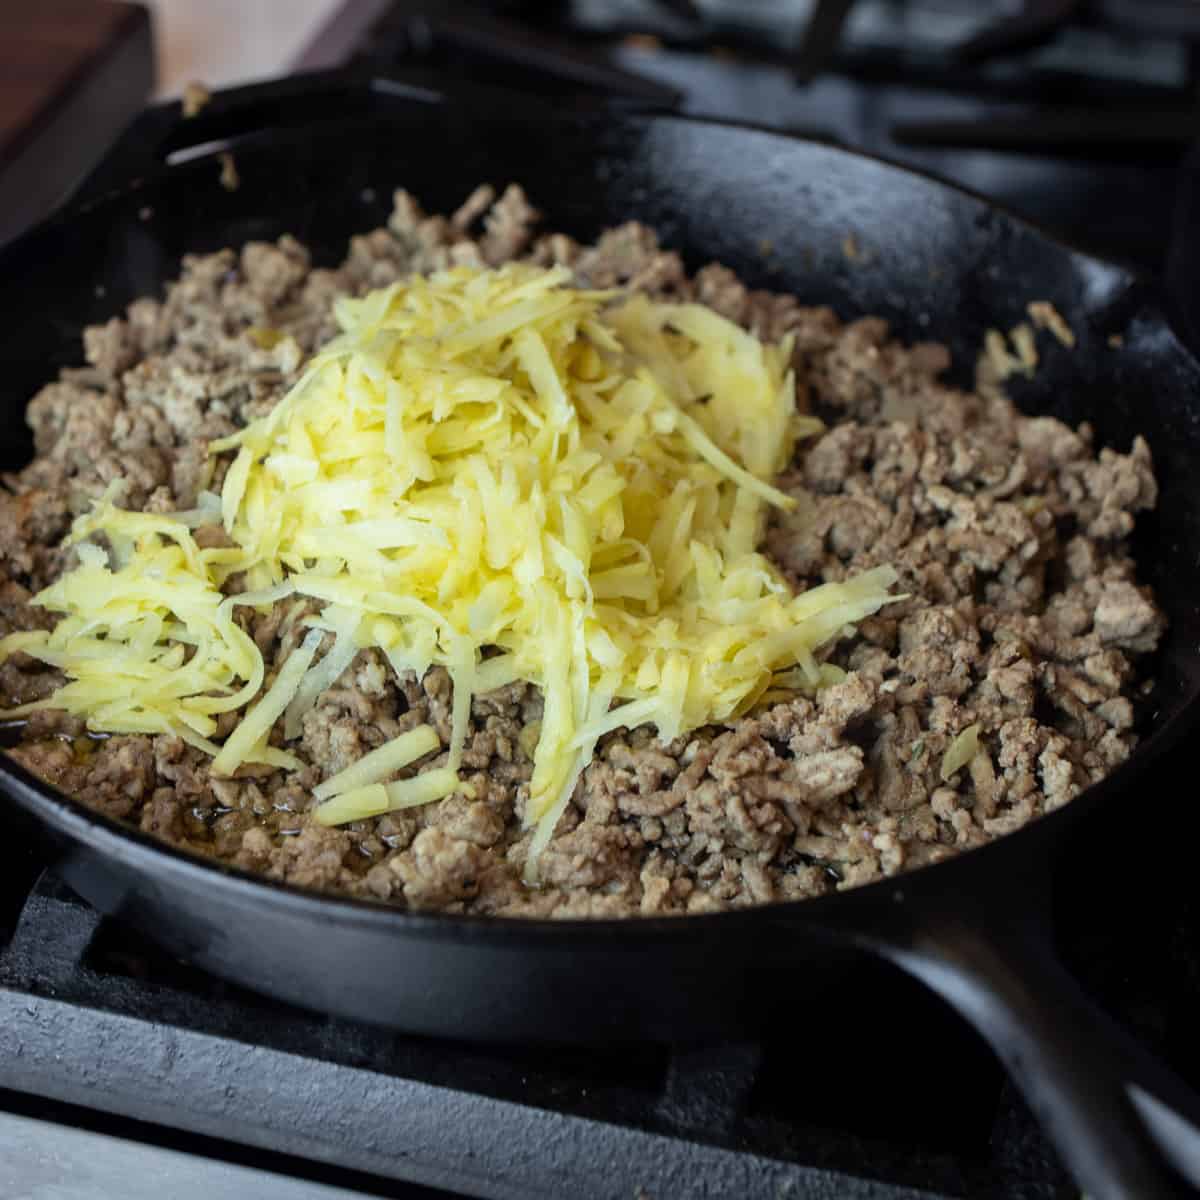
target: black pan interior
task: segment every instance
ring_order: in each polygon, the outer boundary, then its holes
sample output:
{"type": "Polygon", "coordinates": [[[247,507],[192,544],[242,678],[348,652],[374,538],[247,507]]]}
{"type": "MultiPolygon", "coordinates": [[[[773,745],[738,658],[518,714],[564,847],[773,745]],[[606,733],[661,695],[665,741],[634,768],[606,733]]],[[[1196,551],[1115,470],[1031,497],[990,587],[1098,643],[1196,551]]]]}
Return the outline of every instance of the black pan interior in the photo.
{"type": "Polygon", "coordinates": [[[339,261],[351,234],[379,226],[389,214],[392,188],[406,186],[432,211],[451,210],[477,183],[519,181],[545,214],[545,225],[586,239],[625,219],[646,221],[694,267],[718,258],[753,285],[792,292],[806,302],[830,304],[843,318],[881,313],[902,339],[948,342],[960,381],[967,381],[987,328],[1012,328],[1033,298],[1053,301],[1078,336],[1074,351],[1041,339],[1043,365],[1017,393],[1025,409],[1094,424],[1100,443],[1124,450],[1138,432],[1151,443],[1163,489],[1159,509],[1142,522],[1136,539],[1141,571],[1169,612],[1172,627],[1155,667],[1155,695],[1147,711],[1150,733],[1159,732],[1200,690],[1200,495],[1193,479],[1200,446],[1200,369],[1145,301],[1145,289],[1127,272],[1069,250],[975,198],[874,160],[769,133],[672,117],[545,114],[541,124],[444,105],[402,103],[379,114],[310,120],[248,135],[233,145],[241,186],[223,189],[215,153],[201,155],[89,203],[0,252],[0,466],[10,470],[28,459],[32,447],[23,423],[23,405],[59,368],[80,363],[82,328],[114,315],[138,295],[158,294],[184,255],[291,233],[312,248],[319,264],[339,261]]]}
{"type": "MultiPolygon", "coordinates": [[[[905,340],[945,340],[965,381],[987,328],[1012,328],[1031,299],[1051,300],[1075,330],[1079,345],[1069,352],[1043,339],[1043,365],[1017,397],[1027,409],[1092,422],[1102,443],[1124,450],[1139,431],[1152,445],[1162,486],[1161,504],[1137,534],[1141,568],[1172,618],[1148,715],[1152,732],[1167,734],[1200,688],[1200,493],[1192,480],[1200,444],[1200,368],[1143,301],[1143,290],[1127,272],[1072,252],[969,196],[879,162],[782,136],[676,118],[542,114],[540,120],[397,100],[378,113],[362,103],[351,114],[313,112],[235,140],[239,189],[224,190],[215,151],[125,185],[0,251],[0,469],[17,468],[32,452],[22,415],[27,400],[62,367],[80,363],[82,328],[116,314],[137,296],[159,293],[184,255],[292,232],[326,265],[341,259],[349,236],[385,222],[394,186],[406,186],[432,211],[450,210],[479,182],[521,182],[553,227],[585,239],[624,219],[645,220],[694,267],[719,258],[750,283],[830,305],[843,317],[881,313],[905,340]]],[[[218,973],[296,1002],[358,1018],[455,1036],[600,1040],[644,1035],[676,1038],[755,1024],[769,1007],[788,1019],[793,1002],[756,968],[783,960],[804,971],[804,988],[838,978],[826,953],[810,972],[794,937],[772,936],[779,924],[842,923],[889,897],[877,887],[825,901],[689,921],[576,924],[492,922],[412,917],[353,902],[320,901],[158,848],[139,835],[114,836],[106,820],[52,798],[0,764],[4,788],[56,832],[67,850],[59,869],[94,905],[124,914],[173,951],[218,973]],[[584,1032],[571,1014],[590,1007],[599,985],[607,1002],[584,1032]],[[687,971],[703,985],[680,989],[687,971]]],[[[1111,783],[1038,825],[1059,826],[1095,805],[1124,801],[1137,770],[1137,756],[1111,783]]],[[[966,861],[918,873],[952,895],[966,861]]],[[[1031,829],[1006,841],[1015,848],[1039,837],[1031,829]]]]}
{"type": "Polygon", "coordinates": [[[1014,326],[1030,299],[1051,299],[1080,339],[1072,352],[1043,340],[1043,368],[1017,392],[1024,408],[1094,425],[1101,443],[1124,450],[1139,431],[1151,442],[1164,492],[1159,509],[1138,531],[1140,565],[1173,619],[1159,671],[1155,727],[1172,716],[1199,683],[1197,587],[1200,582],[1200,510],[1191,477],[1200,439],[1196,366],[1154,314],[1139,312],[1140,289],[1127,272],[1071,252],[977,200],[875,161],[763,132],[669,118],[569,117],[540,125],[416,103],[391,108],[386,119],[365,117],[259,132],[235,146],[240,187],[230,192],[218,184],[219,164],[210,154],[118,193],[8,249],[0,258],[0,429],[0,466],[12,470],[32,452],[21,414],[28,398],[61,367],[81,362],[81,329],[117,313],[136,296],[160,293],[184,255],[292,232],[329,265],[341,258],[349,236],[385,222],[394,186],[407,186],[431,212],[451,209],[479,182],[519,181],[546,215],[546,226],[586,238],[623,219],[645,220],[693,266],[718,258],[753,285],[794,292],[805,302],[830,304],[843,318],[878,312],[907,340],[936,339],[952,347],[957,378],[966,382],[986,329],[1014,326]]]}

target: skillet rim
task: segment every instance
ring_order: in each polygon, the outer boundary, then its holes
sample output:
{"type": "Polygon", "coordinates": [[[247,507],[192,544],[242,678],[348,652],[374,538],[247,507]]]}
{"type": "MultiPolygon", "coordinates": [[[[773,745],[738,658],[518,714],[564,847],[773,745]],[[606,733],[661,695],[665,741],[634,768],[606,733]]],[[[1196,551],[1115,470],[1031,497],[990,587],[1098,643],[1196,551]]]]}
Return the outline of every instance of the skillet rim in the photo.
{"type": "MultiPolygon", "coordinates": [[[[1062,807],[993,842],[848,890],[813,899],[775,902],[736,910],[664,917],[580,918],[557,919],[414,912],[380,902],[305,888],[187,851],[101,813],[42,781],[0,751],[0,792],[88,855],[98,854],[158,885],[180,871],[193,887],[207,883],[228,890],[232,900],[265,903],[292,916],[340,926],[359,925],[376,932],[463,943],[504,939],[517,946],[562,943],[572,952],[609,949],[635,950],[644,938],[685,943],[769,921],[843,936],[863,929],[854,917],[885,909],[894,911],[967,870],[977,879],[1021,845],[1032,851],[1037,837],[1046,850],[1070,823],[1084,819],[1177,745],[1200,716],[1200,680],[1186,692],[1175,715],[1138,744],[1130,758],[1062,807]]],[[[648,126],[667,123],[750,132],[790,146],[803,145],[852,162],[864,161],[917,180],[935,193],[959,195],[1087,268],[1110,273],[1130,290],[1149,287],[1147,278],[1131,266],[1087,251],[979,192],[886,157],[788,133],[753,122],[629,108],[618,112],[552,111],[539,114],[539,121],[561,125],[601,119],[648,126]]],[[[185,161],[163,166],[69,203],[0,248],[0,277],[13,256],[76,219],[123,200],[161,179],[205,168],[216,154],[231,146],[253,154],[257,132],[227,138],[185,161]]],[[[1162,306],[1139,293],[1129,319],[1160,324],[1177,351],[1200,377],[1200,358],[1177,335],[1162,306]]],[[[234,98],[270,90],[271,82],[223,90],[213,98],[234,98]]],[[[428,106],[471,111],[472,103],[444,96],[428,106]]],[[[179,102],[169,102],[147,108],[140,117],[161,117],[179,102]]],[[[357,81],[369,87],[382,76],[372,72],[357,81]]]]}

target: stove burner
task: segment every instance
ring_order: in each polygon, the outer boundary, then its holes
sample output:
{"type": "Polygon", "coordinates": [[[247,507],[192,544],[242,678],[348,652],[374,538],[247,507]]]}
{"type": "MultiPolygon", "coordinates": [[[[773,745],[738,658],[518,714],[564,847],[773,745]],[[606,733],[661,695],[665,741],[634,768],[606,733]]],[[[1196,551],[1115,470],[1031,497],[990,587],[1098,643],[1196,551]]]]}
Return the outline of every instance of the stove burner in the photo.
{"type": "Polygon", "coordinates": [[[965,62],[980,62],[990,58],[1043,46],[1066,27],[1083,9],[1083,0],[1024,0],[1018,13],[1003,18],[970,38],[955,49],[957,56],[965,62]]]}
{"type": "Polygon", "coordinates": [[[303,1162],[328,1163],[371,1180],[402,1180],[489,1197],[545,1195],[681,1197],[717,1194],[753,1198],[813,1194],[888,1198],[1057,1195],[1067,1179],[982,1044],[939,1001],[890,969],[872,964],[838,1011],[806,1018],[790,1044],[612,1050],[482,1048],[407,1037],[285,1007],[173,961],[89,908],[50,874],[42,874],[20,907],[0,956],[0,1088],[103,1111],[111,1121],[81,1120],[74,1110],[8,1102],[0,1107],[152,1143],[192,1148],[191,1134],[204,1136],[203,1154],[297,1174],[297,1164],[239,1154],[234,1146],[261,1148],[303,1162]],[[171,1124],[169,1136],[129,1121],[171,1124]],[[912,1104],[913,1080],[920,1080],[922,1104],[912,1104]],[[879,996],[887,996],[886,1020],[878,1011],[879,996]]]}
{"type": "MultiPolygon", "coordinates": [[[[1200,9],[1188,0],[1141,4],[1030,0],[1016,17],[1002,0],[737,0],[565,0],[501,4],[455,0],[357,0],[359,41],[351,60],[416,84],[446,88],[486,86],[579,102],[661,107],[761,124],[862,150],[943,176],[1029,216],[1083,247],[1155,272],[1162,268],[1171,221],[1176,164],[1194,136],[1200,9]]],[[[346,41],[322,35],[302,65],[330,65],[329,48],[344,55],[346,41]]]]}
{"type": "Polygon", "coordinates": [[[795,76],[798,83],[808,83],[824,68],[832,56],[839,42],[846,22],[854,6],[854,0],[817,0],[797,56],[795,76]]]}

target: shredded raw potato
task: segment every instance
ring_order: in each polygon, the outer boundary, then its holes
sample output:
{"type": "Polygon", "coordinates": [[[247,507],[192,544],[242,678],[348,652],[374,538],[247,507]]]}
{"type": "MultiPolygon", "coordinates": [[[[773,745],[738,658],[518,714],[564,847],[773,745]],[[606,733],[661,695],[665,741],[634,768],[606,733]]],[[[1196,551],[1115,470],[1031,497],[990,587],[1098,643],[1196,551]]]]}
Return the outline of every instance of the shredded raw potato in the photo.
{"type": "Polygon", "coordinates": [[[452,793],[463,789],[464,785],[458,780],[456,772],[448,768],[437,768],[408,779],[397,781],[385,786],[388,798],[388,811],[420,806],[444,798],[452,793]]]}
{"type": "Polygon", "coordinates": [[[1025,308],[1036,326],[1047,329],[1066,347],[1070,349],[1076,345],[1075,334],[1061,314],[1052,303],[1045,301],[1031,301],[1025,308]]]}
{"type": "Polygon", "coordinates": [[[960,732],[948,746],[943,757],[940,774],[943,782],[949,781],[956,772],[971,762],[980,749],[979,735],[980,731],[980,724],[972,724],[960,732]]]}
{"type": "Polygon", "coordinates": [[[0,657],[19,649],[60,667],[71,680],[40,707],[68,707],[96,729],[176,733],[213,755],[216,773],[286,754],[266,741],[285,712],[285,738],[299,736],[303,716],[362,648],[379,648],[398,673],[445,666],[455,686],[447,766],[383,786],[381,779],[436,747],[398,739],[318,788],[317,819],[328,824],[438,799],[456,790],[472,695],[519,679],[537,685],[545,700],[524,822],[538,826],[530,862],[547,840],[599,738],[610,729],[652,722],[665,740],[740,715],[775,688],[814,689],[838,678],[817,659],[822,650],[888,601],[896,573],[887,566],[797,595],[758,550],[768,504],[794,503],[770,482],[791,458],[795,439],[822,427],[796,414],[790,340],[770,346],[704,307],[572,289],[567,270],[511,265],[497,270],[455,269],[335,303],[342,334],[311,360],[302,378],[269,414],[209,449],[235,453],[220,495],[177,517],[121,512],[109,497],[74,528],[73,540],[104,534],[114,563],[91,544],[82,563],[36,599],[64,616],[51,634],[19,634],[0,642],[0,657]],[[220,748],[213,744],[214,714],[250,703],[264,682],[263,657],[232,617],[232,605],[280,602],[292,596],[325,602],[304,640],[220,748]],[[188,526],[219,519],[236,547],[201,550],[188,526]],[[222,588],[238,574],[251,594],[226,599],[222,588]]]}
{"type": "Polygon", "coordinates": [[[1010,350],[1005,335],[997,329],[990,329],[985,332],[983,359],[995,379],[1002,382],[1017,373],[1032,377],[1036,368],[1038,359],[1031,329],[1027,324],[1022,323],[1015,326],[1008,336],[1017,352],[1015,356],[1010,350]]]}
{"type": "Polygon", "coordinates": [[[214,759],[212,769],[216,774],[231,774],[243,762],[251,758],[255,747],[265,744],[275,722],[284,711],[299,688],[305,674],[317,651],[324,635],[320,630],[314,629],[309,631],[300,647],[292,651],[270,688],[245,715],[226,741],[214,759]]]}
{"type": "Polygon", "coordinates": [[[430,725],[423,725],[410,730],[379,747],[315,788],[313,794],[319,800],[378,783],[396,771],[439,748],[440,741],[435,730],[430,725]]]}
{"type": "Polygon", "coordinates": [[[1017,354],[1018,359],[1027,374],[1032,375],[1036,368],[1039,360],[1032,328],[1026,322],[1021,322],[1011,330],[1010,337],[1017,354]]]}
{"type": "Polygon", "coordinates": [[[350,789],[318,805],[313,811],[313,817],[320,824],[332,826],[380,815],[388,811],[390,802],[387,789],[383,784],[377,783],[350,789]]]}
{"type": "Polygon", "coordinates": [[[302,734],[302,719],[305,713],[315,705],[318,696],[334,684],[355,658],[359,649],[355,635],[361,617],[359,613],[332,605],[326,611],[321,625],[335,633],[336,638],[332,649],[304,675],[285,712],[284,736],[291,741],[302,734]]]}

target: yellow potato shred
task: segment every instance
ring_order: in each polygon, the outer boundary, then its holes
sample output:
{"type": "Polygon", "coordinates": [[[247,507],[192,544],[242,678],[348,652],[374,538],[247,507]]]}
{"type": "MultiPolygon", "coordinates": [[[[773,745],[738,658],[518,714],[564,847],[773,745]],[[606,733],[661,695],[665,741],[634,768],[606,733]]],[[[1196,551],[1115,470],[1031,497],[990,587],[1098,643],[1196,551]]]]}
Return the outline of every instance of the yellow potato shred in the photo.
{"type": "Polygon", "coordinates": [[[218,774],[252,761],[294,766],[296,758],[278,743],[300,735],[302,717],[363,648],[378,648],[398,673],[444,666],[455,684],[450,749],[429,786],[380,778],[434,743],[420,736],[348,775],[338,803],[324,787],[325,819],[343,821],[442,797],[456,786],[473,695],[520,680],[541,688],[545,704],[523,820],[537,827],[529,859],[534,864],[602,734],[650,722],[665,740],[736,717],[782,686],[814,689],[839,677],[818,658],[824,648],[891,599],[891,567],[797,594],[758,550],[768,506],[793,504],[771,481],[791,459],[796,439],[820,431],[820,422],[797,413],[789,341],[771,346],[704,307],[574,288],[566,270],[513,265],[494,270],[458,268],[335,302],[340,335],[310,360],[300,380],[270,413],[209,449],[229,462],[221,493],[173,517],[122,511],[109,493],[72,530],[81,562],[36,599],[61,617],[53,631],[14,634],[0,643],[0,657],[20,650],[62,670],[68,681],[51,697],[7,714],[54,706],[82,715],[94,730],[177,734],[212,755],[218,774]],[[295,603],[305,597],[324,604],[273,679],[234,610],[295,603]],[[201,548],[193,530],[219,521],[232,545],[201,548]],[[245,710],[222,746],[213,742],[219,713],[245,710]]]}

